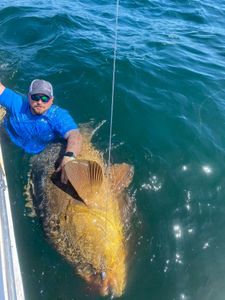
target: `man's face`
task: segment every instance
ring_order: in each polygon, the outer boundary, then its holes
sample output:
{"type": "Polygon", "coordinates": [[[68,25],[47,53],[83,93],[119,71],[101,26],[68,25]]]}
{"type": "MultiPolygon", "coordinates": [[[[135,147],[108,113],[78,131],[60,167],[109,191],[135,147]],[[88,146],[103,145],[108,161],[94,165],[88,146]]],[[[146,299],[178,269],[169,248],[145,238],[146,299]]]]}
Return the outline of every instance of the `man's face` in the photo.
{"type": "Polygon", "coordinates": [[[33,95],[28,95],[30,107],[33,114],[38,114],[38,115],[42,114],[49,109],[53,102],[53,98],[50,98],[42,94],[37,94],[33,95]],[[34,100],[31,99],[33,98],[34,100]]]}

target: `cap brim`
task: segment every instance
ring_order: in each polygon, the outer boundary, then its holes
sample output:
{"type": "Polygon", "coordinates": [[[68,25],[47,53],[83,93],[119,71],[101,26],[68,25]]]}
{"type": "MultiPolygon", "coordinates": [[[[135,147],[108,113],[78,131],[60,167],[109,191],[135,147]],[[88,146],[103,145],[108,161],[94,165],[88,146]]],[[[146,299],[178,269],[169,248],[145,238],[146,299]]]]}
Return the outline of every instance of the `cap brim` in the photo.
{"type": "Polygon", "coordinates": [[[40,89],[33,89],[30,93],[30,95],[38,94],[42,94],[48,96],[50,98],[52,98],[53,97],[50,92],[49,92],[45,90],[44,91],[40,89]]]}

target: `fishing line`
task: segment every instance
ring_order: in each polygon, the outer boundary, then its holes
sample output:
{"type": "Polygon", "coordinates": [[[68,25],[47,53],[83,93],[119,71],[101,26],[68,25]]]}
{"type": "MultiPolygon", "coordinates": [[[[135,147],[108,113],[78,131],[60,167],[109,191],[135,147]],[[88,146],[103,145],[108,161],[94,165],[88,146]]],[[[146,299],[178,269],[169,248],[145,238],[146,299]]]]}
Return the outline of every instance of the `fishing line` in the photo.
{"type": "MultiPolygon", "coordinates": [[[[119,0],[116,0],[116,8],[115,25],[114,34],[115,34],[114,38],[113,55],[113,60],[112,81],[112,91],[111,98],[110,113],[110,117],[109,138],[108,155],[107,170],[107,179],[110,180],[111,174],[110,170],[111,168],[111,160],[112,140],[113,119],[114,108],[115,90],[116,69],[117,51],[118,30],[119,10],[119,0]]],[[[107,187],[107,193],[105,209],[106,216],[105,221],[105,240],[106,242],[107,234],[107,222],[108,216],[107,218],[108,206],[109,194],[109,190],[107,187]]],[[[102,279],[104,280],[106,274],[105,271],[105,267],[103,263],[102,264],[102,274],[103,278],[102,279]]]]}
{"type": "Polygon", "coordinates": [[[214,93],[212,94],[214,95],[209,96],[208,95],[204,101],[203,100],[199,107],[198,114],[199,124],[200,130],[200,134],[202,134],[202,123],[203,125],[202,118],[202,111],[204,107],[206,104],[207,103],[211,100],[216,98],[216,96],[221,92],[220,90],[214,93]]]}
{"type": "Polygon", "coordinates": [[[108,164],[108,169],[110,169],[111,163],[111,158],[112,140],[112,136],[113,118],[114,107],[115,89],[115,80],[116,68],[117,50],[118,31],[118,27],[119,11],[119,0],[117,0],[116,7],[116,12],[115,29],[114,48],[113,58],[113,62],[112,81],[112,86],[111,105],[110,121],[109,140],[109,145],[108,164]]]}

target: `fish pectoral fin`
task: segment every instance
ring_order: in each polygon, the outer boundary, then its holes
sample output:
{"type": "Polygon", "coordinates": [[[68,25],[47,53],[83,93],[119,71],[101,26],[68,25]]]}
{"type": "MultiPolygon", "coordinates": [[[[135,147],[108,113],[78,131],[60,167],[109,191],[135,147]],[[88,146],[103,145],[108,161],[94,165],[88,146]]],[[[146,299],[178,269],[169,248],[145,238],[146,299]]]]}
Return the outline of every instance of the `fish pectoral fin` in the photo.
{"type": "Polygon", "coordinates": [[[93,193],[98,192],[99,188],[100,188],[103,181],[103,174],[101,166],[96,162],[95,161],[83,160],[72,160],[65,164],[65,171],[68,179],[78,194],[84,201],[88,199],[93,193]]]}
{"type": "Polygon", "coordinates": [[[112,165],[110,169],[111,185],[113,190],[117,192],[121,192],[124,189],[128,187],[132,180],[134,173],[134,169],[131,165],[124,163],[120,164],[116,164],[112,165]]]}

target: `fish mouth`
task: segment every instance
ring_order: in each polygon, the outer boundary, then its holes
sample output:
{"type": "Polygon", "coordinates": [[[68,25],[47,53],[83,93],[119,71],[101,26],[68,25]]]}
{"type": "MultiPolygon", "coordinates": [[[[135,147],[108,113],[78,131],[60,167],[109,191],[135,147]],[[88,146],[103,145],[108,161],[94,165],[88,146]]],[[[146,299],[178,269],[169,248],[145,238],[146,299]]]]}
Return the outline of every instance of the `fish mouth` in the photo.
{"type": "Polygon", "coordinates": [[[115,297],[119,297],[123,294],[122,293],[118,293],[110,280],[105,279],[102,284],[102,285],[99,290],[100,295],[103,296],[110,296],[111,298],[111,299],[115,297]]]}
{"type": "Polygon", "coordinates": [[[92,291],[94,291],[102,296],[109,296],[112,298],[110,299],[121,297],[123,293],[123,287],[122,289],[120,283],[119,285],[116,279],[111,277],[108,277],[105,272],[101,272],[100,274],[93,275],[85,279],[89,282],[90,288],[91,286],[92,291]]]}

